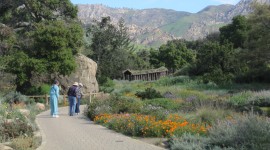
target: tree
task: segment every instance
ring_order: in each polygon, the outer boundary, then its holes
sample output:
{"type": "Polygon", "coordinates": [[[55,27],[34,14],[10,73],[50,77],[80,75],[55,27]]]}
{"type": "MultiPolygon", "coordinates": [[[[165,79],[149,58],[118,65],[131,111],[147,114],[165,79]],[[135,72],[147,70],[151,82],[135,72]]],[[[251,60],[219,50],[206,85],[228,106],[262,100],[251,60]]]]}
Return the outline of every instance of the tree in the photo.
{"type": "Polygon", "coordinates": [[[210,42],[205,43],[202,48],[198,50],[196,63],[197,70],[197,74],[195,75],[200,75],[204,76],[204,79],[206,82],[211,81],[216,82],[214,83],[221,84],[231,82],[233,79],[236,72],[237,74],[237,62],[235,58],[236,54],[236,52],[233,48],[232,44],[225,44],[221,45],[217,42],[213,42],[209,41],[210,42]]]}
{"type": "MultiPolygon", "coordinates": [[[[82,44],[82,38],[83,32],[81,27],[77,22],[77,8],[68,0],[18,0],[14,1],[10,0],[2,0],[0,3],[0,21],[6,28],[10,28],[13,33],[10,37],[13,39],[8,49],[4,50],[5,53],[2,53],[2,58],[6,64],[5,71],[16,75],[16,83],[18,91],[25,92],[28,88],[32,86],[30,81],[34,74],[41,74],[53,73],[57,75],[69,75],[75,68],[75,63],[73,55],[77,53],[78,49],[82,44]]],[[[0,36],[5,36],[1,31],[0,36]]]]}
{"type": "Polygon", "coordinates": [[[244,60],[248,65],[250,70],[249,75],[250,80],[255,81],[262,81],[260,82],[266,81],[270,82],[270,76],[269,78],[270,68],[270,44],[269,46],[270,40],[270,5],[266,4],[262,5],[254,3],[253,7],[254,11],[249,15],[248,22],[251,26],[251,29],[248,34],[247,45],[246,43],[247,47],[248,50],[246,51],[244,56],[245,56],[244,60]]]}
{"type": "Polygon", "coordinates": [[[179,69],[185,65],[194,61],[194,54],[191,49],[187,49],[186,45],[183,41],[179,40],[174,40],[172,41],[168,41],[167,44],[161,45],[158,51],[151,51],[151,64],[154,66],[159,66],[164,64],[169,70],[170,72],[174,72],[175,70],[179,69]]]}
{"type": "Polygon", "coordinates": [[[244,48],[244,45],[248,37],[248,31],[250,28],[247,22],[247,18],[244,16],[237,16],[232,19],[232,23],[222,27],[218,30],[220,30],[220,40],[221,44],[223,44],[229,42],[233,43],[234,48],[244,48]]]}
{"type": "Polygon", "coordinates": [[[117,26],[113,25],[111,22],[110,17],[104,17],[100,22],[96,21],[89,27],[87,32],[88,36],[91,36],[91,50],[93,51],[90,57],[97,62],[98,66],[97,75],[99,79],[108,77],[112,79],[119,78],[122,76],[122,71],[133,66],[134,62],[133,50],[133,46],[127,32],[127,29],[124,24],[124,20],[120,19],[117,26]]]}

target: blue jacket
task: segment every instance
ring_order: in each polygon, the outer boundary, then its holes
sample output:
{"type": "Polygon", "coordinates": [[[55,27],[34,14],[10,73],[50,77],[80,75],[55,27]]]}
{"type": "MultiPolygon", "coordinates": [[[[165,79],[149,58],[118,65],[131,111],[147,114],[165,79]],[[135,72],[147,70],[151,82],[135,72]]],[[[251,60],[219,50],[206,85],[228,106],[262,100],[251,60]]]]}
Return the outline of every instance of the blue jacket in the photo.
{"type": "Polygon", "coordinates": [[[56,96],[57,99],[59,96],[59,87],[58,86],[54,84],[54,86],[53,84],[50,90],[50,95],[51,97],[56,96]]]}

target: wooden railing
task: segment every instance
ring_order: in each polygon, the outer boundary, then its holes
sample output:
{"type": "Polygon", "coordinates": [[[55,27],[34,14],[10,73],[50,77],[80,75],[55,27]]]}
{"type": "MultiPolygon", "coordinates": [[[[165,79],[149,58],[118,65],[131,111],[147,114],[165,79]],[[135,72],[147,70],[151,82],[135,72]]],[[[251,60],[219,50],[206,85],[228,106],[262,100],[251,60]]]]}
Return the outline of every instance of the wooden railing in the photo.
{"type": "MultiPolygon", "coordinates": [[[[101,96],[105,93],[101,92],[98,92],[100,93],[87,93],[83,94],[83,97],[89,97],[89,101],[90,103],[92,102],[92,98],[99,96],[101,96]]],[[[36,98],[40,98],[45,99],[45,104],[48,105],[49,103],[49,101],[50,95],[46,94],[45,95],[41,95],[27,96],[29,98],[34,98],[34,99],[36,98]]],[[[68,100],[68,96],[66,95],[61,95],[59,96],[63,96],[63,101],[64,105],[66,105],[68,100]]]]}

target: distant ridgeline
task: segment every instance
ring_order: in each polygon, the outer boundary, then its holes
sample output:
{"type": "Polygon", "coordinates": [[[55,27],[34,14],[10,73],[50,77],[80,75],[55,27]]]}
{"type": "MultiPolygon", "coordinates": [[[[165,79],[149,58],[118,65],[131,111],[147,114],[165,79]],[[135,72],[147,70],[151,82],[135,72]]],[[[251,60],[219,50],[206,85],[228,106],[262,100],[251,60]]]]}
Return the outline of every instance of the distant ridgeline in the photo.
{"type": "MultiPolygon", "coordinates": [[[[124,19],[129,32],[131,37],[135,43],[141,45],[145,45],[154,47],[158,47],[162,44],[164,44],[169,40],[177,39],[181,39],[194,40],[202,38],[208,35],[209,33],[218,32],[220,27],[230,23],[232,18],[237,15],[246,15],[251,12],[250,5],[254,0],[242,0],[235,5],[227,5],[209,6],[196,13],[192,13],[180,11],[176,11],[169,9],[159,9],[155,8],[151,9],[141,9],[115,8],[111,8],[104,5],[97,4],[95,5],[78,5],[79,13],[78,11],[78,16],[82,23],[86,25],[91,23],[94,19],[98,20],[102,17],[109,16],[114,24],[116,24],[120,18],[124,19]]],[[[263,4],[265,3],[269,4],[270,0],[258,0],[256,1],[263,4]]]]}
{"type": "Polygon", "coordinates": [[[161,77],[169,75],[168,74],[168,69],[165,67],[161,67],[156,69],[142,70],[130,70],[128,69],[123,71],[123,80],[130,80],[128,81],[137,80],[143,80],[148,81],[157,80],[161,77]]]}

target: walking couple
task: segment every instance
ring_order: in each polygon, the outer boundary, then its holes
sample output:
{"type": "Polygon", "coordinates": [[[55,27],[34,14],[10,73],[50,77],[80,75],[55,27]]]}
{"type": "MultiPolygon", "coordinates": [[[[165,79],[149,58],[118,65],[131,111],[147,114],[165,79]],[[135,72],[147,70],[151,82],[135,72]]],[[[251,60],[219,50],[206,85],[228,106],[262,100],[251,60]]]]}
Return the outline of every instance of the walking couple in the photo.
{"type": "Polygon", "coordinates": [[[68,92],[69,108],[69,115],[72,116],[76,114],[79,114],[80,112],[80,101],[82,97],[82,94],[81,89],[83,86],[83,84],[82,83],[74,82],[72,86],[69,88],[68,92]]]}

